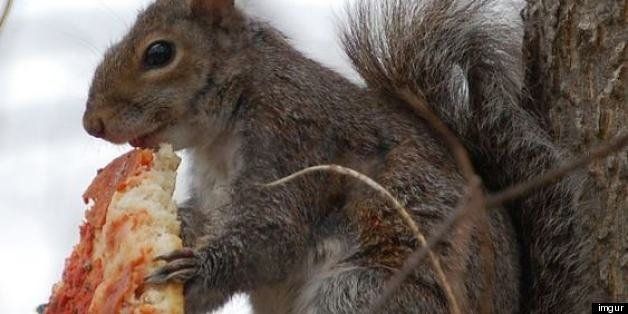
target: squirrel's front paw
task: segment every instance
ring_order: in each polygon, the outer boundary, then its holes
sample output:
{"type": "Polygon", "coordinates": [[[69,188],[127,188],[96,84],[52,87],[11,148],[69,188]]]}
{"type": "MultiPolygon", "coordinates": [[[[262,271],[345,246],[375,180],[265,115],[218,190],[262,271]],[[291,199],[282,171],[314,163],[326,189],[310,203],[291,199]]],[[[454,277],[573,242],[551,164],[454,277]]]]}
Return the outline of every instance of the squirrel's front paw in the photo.
{"type": "Polygon", "coordinates": [[[198,252],[190,248],[183,248],[183,249],[175,251],[169,254],[157,257],[156,260],[165,261],[167,264],[159,268],[145,279],[145,283],[152,284],[161,284],[169,282],[185,283],[187,281],[199,275],[199,273],[202,263],[202,257],[198,252]]]}

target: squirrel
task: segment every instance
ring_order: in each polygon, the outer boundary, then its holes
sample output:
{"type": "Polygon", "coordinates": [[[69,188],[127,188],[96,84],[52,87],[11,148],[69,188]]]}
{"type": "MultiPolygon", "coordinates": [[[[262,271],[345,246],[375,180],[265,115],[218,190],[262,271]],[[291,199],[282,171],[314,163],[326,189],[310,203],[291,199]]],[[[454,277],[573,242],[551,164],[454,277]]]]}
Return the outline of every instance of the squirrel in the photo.
{"type": "MultiPolygon", "coordinates": [[[[186,284],[186,313],[204,313],[219,308],[235,293],[249,293],[254,313],[357,313],[367,311],[384,289],[386,283],[420,245],[386,198],[357,181],[331,173],[310,174],[280,187],[269,188],[261,186],[310,166],[333,163],[355,169],[373,178],[405,205],[428,239],[450,215],[465,192],[466,184],[447,146],[424,118],[416,116],[400,94],[409,90],[427,104],[463,141],[488,191],[496,191],[558,166],[566,156],[525,106],[520,36],[517,25],[491,18],[492,0],[361,0],[354,4],[341,37],[347,55],[367,85],[359,86],[295,50],[278,30],[244,13],[230,0],[157,0],[141,13],[129,33],[109,50],[95,72],[82,123],[89,134],[116,144],[128,143],[137,147],[154,147],[165,141],[187,152],[192,163],[190,197],[179,209],[185,248],[162,258],[167,263],[146,280],[154,284],[173,281],[186,284]]],[[[580,313],[588,310],[592,299],[590,242],[583,226],[582,175],[575,174],[504,207],[472,215],[459,222],[434,249],[461,309],[470,313],[580,313]]],[[[389,313],[448,313],[450,309],[442,284],[430,263],[422,263],[385,304],[389,313]]]]}

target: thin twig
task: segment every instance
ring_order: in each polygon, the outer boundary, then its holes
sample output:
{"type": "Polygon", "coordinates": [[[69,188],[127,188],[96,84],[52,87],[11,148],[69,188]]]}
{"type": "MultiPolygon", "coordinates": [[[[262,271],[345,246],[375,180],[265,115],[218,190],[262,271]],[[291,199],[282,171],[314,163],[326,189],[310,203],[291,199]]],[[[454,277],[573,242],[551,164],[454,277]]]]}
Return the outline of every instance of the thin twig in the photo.
{"type": "Polygon", "coordinates": [[[12,7],[13,1],[14,0],[7,0],[2,11],[2,15],[0,17],[0,29],[1,31],[3,27],[7,20],[12,7]]]}
{"type": "Polygon", "coordinates": [[[402,88],[398,95],[412,108],[416,115],[426,120],[432,129],[434,129],[445,142],[451,151],[462,174],[465,180],[469,183],[478,179],[477,175],[470,157],[465,147],[459,139],[441,119],[431,110],[425,104],[419,97],[408,88],[402,88]]]}
{"type": "Polygon", "coordinates": [[[472,213],[484,209],[483,201],[484,197],[477,197],[482,195],[482,185],[480,180],[475,180],[471,184],[464,197],[462,198],[454,211],[428,241],[426,245],[423,245],[410,255],[406,260],[401,269],[390,278],[385,287],[382,294],[378,297],[371,307],[368,313],[379,313],[384,307],[386,302],[398,289],[403,283],[408,276],[412,274],[419,265],[425,256],[440,242],[453,227],[458,222],[472,213]]]}
{"type": "Polygon", "coordinates": [[[454,212],[427,244],[418,249],[418,254],[414,254],[407,258],[401,270],[394,275],[387,283],[382,295],[377,299],[371,309],[370,313],[376,313],[384,306],[386,302],[402,284],[405,279],[416,269],[423,258],[421,255],[433,251],[434,245],[444,238],[446,234],[463,216],[467,216],[469,213],[484,210],[486,201],[486,196],[483,190],[483,184],[481,179],[476,172],[471,158],[466,148],[455,133],[426,105],[425,101],[420,95],[414,92],[408,87],[398,89],[398,95],[414,112],[418,117],[424,119],[428,124],[445,142],[452,154],[461,173],[467,184],[467,194],[461,198],[454,212]]]}
{"type": "Polygon", "coordinates": [[[265,185],[265,187],[273,187],[285,184],[295,179],[308,174],[321,171],[326,172],[333,172],[355,178],[377,191],[392,202],[398,213],[412,231],[415,236],[419,241],[422,247],[426,248],[426,251],[437,274],[443,286],[446,295],[451,305],[451,312],[455,314],[461,313],[457,302],[454,296],[453,291],[446,277],[438,257],[432,252],[425,237],[420,231],[418,226],[406,208],[386,189],[369,177],[352,169],[336,165],[321,165],[308,168],[276,181],[265,185]]]}
{"type": "Polygon", "coordinates": [[[628,145],[628,133],[619,136],[614,140],[598,147],[590,152],[590,153],[579,158],[558,168],[551,170],[540,176],[535,177],[522,183],[515,185],[495,194],[487,196],[487,207],[491,208],[500,206],[516,199],[520,198],[541,187],[546,186],[556,181],[561,179],[576,170],[582,168],[597,159],[604,158],[616,152],[618,152],[628,145]]]}

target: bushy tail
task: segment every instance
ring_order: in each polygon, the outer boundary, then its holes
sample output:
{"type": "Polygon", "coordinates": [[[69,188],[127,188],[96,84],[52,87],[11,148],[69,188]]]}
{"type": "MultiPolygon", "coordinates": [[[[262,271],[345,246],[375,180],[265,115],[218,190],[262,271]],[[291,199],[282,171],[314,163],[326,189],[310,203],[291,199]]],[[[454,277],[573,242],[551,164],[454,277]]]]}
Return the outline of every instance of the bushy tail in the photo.
{"type": "MultiPolygon", "coordinates": [[[[347,29],[343,35],[345,50],[370,89],[389,97],[395,97],[408,88],[427,103],[461,138],[472,155],[477,169],[489,190],[498,190],[537,175],[560,164],[564,159],[564,154],[550,139],[537,120],[521,106],[523,67],[521,56],[521,27],[496,16],[495,1],[453,0],[362,0],[352,8],[347,29]]],[[[522,243],[523,282],[522,283],[522,312],[551,313],[584,312],[590,305],[592,296],[590,287],[591,279],[590,243],[584,227],[584,213],[578,201],[583,181],[575,175],[549,187],[542,188],[521,200],[508,205],[513,215],[522,243]]]]}

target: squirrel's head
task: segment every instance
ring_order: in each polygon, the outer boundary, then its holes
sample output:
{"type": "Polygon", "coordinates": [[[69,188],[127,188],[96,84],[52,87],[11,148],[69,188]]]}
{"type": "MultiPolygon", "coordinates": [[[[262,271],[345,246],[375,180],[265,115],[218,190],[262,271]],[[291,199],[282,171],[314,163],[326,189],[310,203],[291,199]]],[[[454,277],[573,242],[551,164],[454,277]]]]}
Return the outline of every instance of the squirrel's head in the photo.
{"type": "Polygon", "coordinates": [[[198,136],[193,129],[194,124],[207,123],[201,121],[228,109],[210,94],[219,94],[220,84],[224,84],[235,75],[232,64],[244,42],[246,23],[245,19],[234,6],[234,0],[158,0],[139,15],[136,23],[128,34],[108,51],[96,71],[92,84],[83,121],[84,126],[89,134],[119,144],[130,142],[134,146],[153,147],[163,142],[172,143],[178,150],[190,146],[194,138],[198,136]]]}

